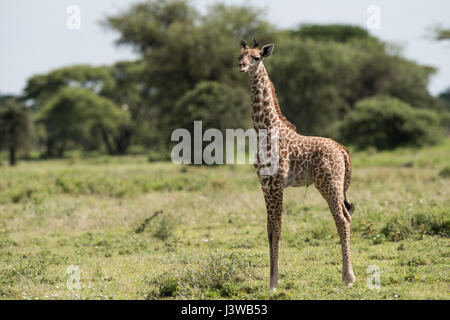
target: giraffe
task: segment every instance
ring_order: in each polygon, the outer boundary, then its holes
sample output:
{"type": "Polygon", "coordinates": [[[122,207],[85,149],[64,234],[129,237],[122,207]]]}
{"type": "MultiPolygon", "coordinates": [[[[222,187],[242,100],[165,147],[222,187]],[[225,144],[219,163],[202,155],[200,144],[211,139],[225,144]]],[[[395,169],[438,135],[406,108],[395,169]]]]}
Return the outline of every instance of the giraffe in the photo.
{"type": "MultiPolygon", "coordinates": [[[[271,55],[274,48],[274,44],[268,44],[259,49],[258,42],[254,40],[253,49],[242,39],[242,49],[238,57],[238,68],[240,72],[249,74],[251,89],[252,116],[254,128],[257,133],[262,129],[272,132],[277,132],[278,144],[278,169],[272,175],[260,174],[267,165],[261,161],[259,153],[256,154],[254,166],[260,182],[265,201],[267,213],[267,229],[270,253],[270,281],[269,290],[276,290],[279,283],[278,258],[282,216],[283,190],[289,186],[296,187],[314,185],[326,201],[334,219],[340,239],[342,254],[342,279],[346,286],[351,286],[355,281],[350,254],[350,233],[351,217],[354,207],[347,196],[347,190],[350,184],[352,171],[349,151],[343,146],[331,139],[322,137],[305,136],[296,132],[296,127],[283,116],[277,99],[274,87],[263,64],[263,60],[271,55]]],[[[269,147],[271,139],[265,139],[269,147]]]]}

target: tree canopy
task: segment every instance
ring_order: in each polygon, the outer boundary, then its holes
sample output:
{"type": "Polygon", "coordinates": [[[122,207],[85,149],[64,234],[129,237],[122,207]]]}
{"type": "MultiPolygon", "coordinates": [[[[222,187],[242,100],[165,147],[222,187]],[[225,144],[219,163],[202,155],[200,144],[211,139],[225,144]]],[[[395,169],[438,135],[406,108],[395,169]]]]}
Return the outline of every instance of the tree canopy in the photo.
{"type": "Polygon", "coordinates": [[[328,25],[308,24],[304,24],[299,29],[292,31],[292,34],[302,39],[311,39],[319,41],[328,41],[343,42],[343,43],[355,40],[359,40],[379,42],[378,39],[370,35],[370,34],[367,30],[357,26],[349,25],[332,24],[328,25]]]}
{"type": "Polygon", "coordinates": [[[387,54],[384,43],[363,40],[346,43],[331,41],[319,41],[307,38],[285,36],[279,38],[273,55],[266,62],[269,68],[269,72],[279,95],[281,107],[287,118],[291,120],[303,134],[338,136],[336,124],[344,117],[353,110],[356,102],[366,97],[385,94],[396,97],[418,108],[437,108],[436,99],[430,95],[427,88],[429,77],[436,71],[432,68],[420,65],[396,55],[387,54]]]}
{"type": "Polygon", "coordinates": [[[176,127],[187,128],[191,128],[195,120],[202,120],[204,128],[216,128],[224,132],[226,128],[235,128],[247,127],[251,125],[250,118],[251,120],[250,111],[248,107],[248,94],[242,89],[234,89],[223,83],[211,81],[200,82],[194,89],[188,91],[179,99],[175,105],[174,111],[183,115],[183,121],[176,123],[176,127]]]}
{"type": "Polygon", "coordinates": [[[80,145],[88,149],[91,147],[98,147],[98,143],[100,139],[103,141],[109,153],[115,153],[114,147],[112,141],[117,133],[120,126],[129,120],[129,115],[127,111],[120,108],[107,98],[99,96],[87,89],[66,87],[62,89],[39,110],[38,120],[45,125],[47,135],[46,139],[47,151],[49,156],[55,155],[62,156],[64,152],[70,147],[76,145],[80,145]]]}

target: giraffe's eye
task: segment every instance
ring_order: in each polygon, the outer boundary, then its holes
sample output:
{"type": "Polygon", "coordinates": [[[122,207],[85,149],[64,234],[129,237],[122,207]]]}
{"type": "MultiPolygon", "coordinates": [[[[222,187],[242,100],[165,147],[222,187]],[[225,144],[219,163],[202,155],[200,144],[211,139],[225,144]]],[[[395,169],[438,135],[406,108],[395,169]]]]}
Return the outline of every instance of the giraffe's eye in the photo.
{"type": "Polygon", "coordinates": [[[260,57],[252,57],[255,61],[259,61],[260,59],[260,57]]]}

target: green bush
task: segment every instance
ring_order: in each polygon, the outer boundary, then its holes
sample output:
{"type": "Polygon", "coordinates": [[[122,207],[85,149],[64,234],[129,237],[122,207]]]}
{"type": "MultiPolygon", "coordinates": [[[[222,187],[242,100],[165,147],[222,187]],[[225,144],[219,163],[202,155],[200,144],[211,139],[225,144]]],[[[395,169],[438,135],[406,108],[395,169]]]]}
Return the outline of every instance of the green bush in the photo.
{"type": "Polygon", "coordinates": [[[443,178],[450,178],[450,166],[448,166],[444,167],[439,173],[439,176],[443,178]]]}
{"type": "Polygon", "coordinates": [[[443,133],[439,116],[436,112],[422,109],[415,109],[408,104],[396,98],[385,96],[377,96],[364,99],[356,103],[355,109],[343,120],[340,126],[340,132],[341,138],[344,142],[355,145],[357,148],[364,149],[372,146],[378,149],[392,149],[404,146],[421,146],[434,144],[440,141],[443,133]]]}
{"type": "Polygon", "coordinates": [[[168,216],[163,216],[159,222],[159,223],[156,229],[153,233],[153,236],[158,239],[164,241],[168,239],[173,236],[174,230],[175,230],[176,222],[172,217],[168,216]]]}
{"type": "Polygon", "coordinates": [[[400,241],[405,239],[408,238],[411,233],[411,231],[408,225],[402,221],[400,221],[397,219],[393,219],[386,224],[384,228],[382,228],[381,233],[382,234],[390,241],[400,241]]]}
{"type": "Polygon", "coordinates": [[[178,294],[179,286],[178,279],[174,277],[167,275],[163,275],[153,281],[153,282],[158,288],[158,296],[162,298],[163,297],[173,297],[177,295],[178,294]]]}
{"type": "Polygon", "coordinates": [[[394,218],[386,223],[384,227],[374,236],[368,237],[371,238],[374,244],[383,243],[385,240],[397,242],[408,238],[414,236],[418,239],[423,239],[424,235],[434,236],[449,237],[450,235],[450,223],[449,219],[442,215],[433,213],[418,213],[407,219],[394,218]]]}
{"type": "Polygon", "coordinates": [[[196,268],[188,270],[185,276],[185,283],[186,283],[193,287],[205,288],[219,292],[219,295],[223,297],[228,297],[233,296],[236,292],[236,287],[234,284],[242,282],[247,277],[252,265],[248,255],[236,253],[228,254],[221,254],[215,253],[210,255],[204,260],[200,262],[196,268]]]}
{"type": "Polygon", "coordinates": [[[443,217],[430,215],[421,214],[417,214],[412,217],[411,222],[412,227],[418,232],[422,234],[427,234],[432,236],[439,235],[445,237],[450,237],[450,220],[443,217]]]}

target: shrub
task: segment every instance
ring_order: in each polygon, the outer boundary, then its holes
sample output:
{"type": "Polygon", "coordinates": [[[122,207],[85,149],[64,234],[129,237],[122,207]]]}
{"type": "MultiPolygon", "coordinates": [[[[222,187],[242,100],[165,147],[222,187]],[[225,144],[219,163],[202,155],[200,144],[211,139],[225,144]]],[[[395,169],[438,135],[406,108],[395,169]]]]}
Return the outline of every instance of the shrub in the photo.
{"type": "Polygon", "coordinates": [[[237,290],[234,284],[242,282],[248,276],[249,268],[253,265],[246,255],[236,253],[228,254],[218,254],[216,253],[211,255],[200,263],[197,268],[188,270],[185,277],[185,282],[194,287],[205,288],[213,291],[217,291],[222,297],[229,297],[234,295],[237,290]]]}
{"type": "Polygon", "coordinates": [[[153,236],[158,239],[164,241],[168,239],[173,235],[175,228],[175,220],[170,216],[163,216],[160,220],[158,225],[156,229],[153,233],[153,236]]]}
{"type": "Polygon", "coordinates": [[[392,221],[388,222],[385,226],[381,231],[381,232],[388,240],[393,241],[400,241],[406,239],[410,235],[411,231],[408,226],[397,219],[393,219],[392,221]]]}
{"type": "Polygon", "coordinates": [[[179,288],[179,280],[176,278],[169,275],[163,275],[150,282],[157,286],[158,290],[157,294],[158,294],[159,297],[174,297],[178,294],[179,288]]]}
{"type": "Polygon", "coordinates": [[[412,217],[411,222],[412,227],[416,230],[422,234],[426,234],[434,236],[434,235],[438,235],[446,237],[450,237],[450,220],[446,220],[441,216],[429,215],[421,214],[417,214],[412,217]]]}
{"type": "Polygon", "coordinates": [[[450,237],[450,221],[438,213],[437,214],[431,213],[418,213],[407,219],[394,218],[386,223],[386,225],[381,229],[379,233],[372,237],[373,243],[375,244],[384,242],[385,240],[392,241],[400,241],[413,236],[419,236],[418,239],[422,239],[424,235],[435,236],[450,237]]]}
{"type": "Polygon", "coordinates": [[[450,166],[448,166],[444,167],[439,173],[439,176],[443,178],[450,178],[450,166]]]}
{"type": "Polygon", "coordinates": [[[440,125],[440,119],[437,113],[431,110],[417,109],[413,108],[408,104],[396,98],[385,96],[374,96],[376,97],[367,98],[357,102],[354,110],[342,122],[340,128],[340,134],[342,139],[346,142],[354,145],[358,148],[363,149],[371,146],[380,149],[391,149],[403,146],[420,146],[434,144],[438,142],[442,136],[442,128],[440,125]]]}

